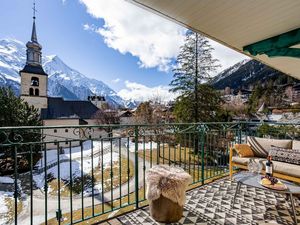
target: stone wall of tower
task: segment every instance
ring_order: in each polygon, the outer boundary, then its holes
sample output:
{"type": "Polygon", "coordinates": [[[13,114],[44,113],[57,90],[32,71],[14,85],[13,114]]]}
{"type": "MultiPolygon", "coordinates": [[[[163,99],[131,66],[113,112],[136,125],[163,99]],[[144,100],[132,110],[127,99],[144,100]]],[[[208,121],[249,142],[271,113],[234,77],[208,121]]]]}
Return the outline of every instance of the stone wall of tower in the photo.
{"type": "Polygon", "coordinates": [[[31,105],[40,110],[40,109],[47,108],[48,108],[48,98],[46,97],[27,96],[21,96],[21,100],[22,99],[28,103],[30,105],[31,105]]]}
{"type": "Polygon", "coordinates": [[[47,91],[48,81],[48,77],[44,75],[34,74],[21,72],[21,96],[30,96],[30,88],[33,88],[35,94],[35,90],[38,89],[39,91],[39,95],[37,96],[43,97],[47,97],[47,91]],[[38,78],[39,82],[39,85],[37,86],[32,85],[32,78],[38,78]]]}
{"type": "Polygon", "coordinates": [[[21,98],[25,100],[29,105],[33,105],[36,109],[48,108],[47,88],[48,84],[48,77],[44,75],[34,74],[22,72],[20,73],[21,77],[21,98]],[[33,85],[32,82],[32,78],[36,79],[37,77],[38,81],[38,85],[33,85]],[[30,93],[30,89],[32,89],[32,93],[30,93]]]}

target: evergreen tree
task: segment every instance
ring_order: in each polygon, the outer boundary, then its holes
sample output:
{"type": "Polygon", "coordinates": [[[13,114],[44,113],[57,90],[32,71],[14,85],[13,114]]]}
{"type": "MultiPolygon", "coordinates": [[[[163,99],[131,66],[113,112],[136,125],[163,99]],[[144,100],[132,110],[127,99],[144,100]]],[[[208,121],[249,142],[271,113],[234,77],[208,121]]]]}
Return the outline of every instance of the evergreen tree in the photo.
{"type": "MultiPolygon", "coordinates": [[[[11,89],[0,87],[0,127],[30,126],[41,126],[42,124],[39,118],[38,110],[33,107],[28,105],[28,103],[17,97],[11,89]]],[[[41,142],[41,129],[37,129],[23,130],[19,130],[9,131],[9,130],[0,132],[0,143],[4,143],[8,141],[14,142],[18,142],[19,139],[24,143],[34,142],[37,143],[41,142]]],[[[21,171],[30,169],[30,160],[31,156],[30,152],[32,151],[33,155],[33,165],[39,158],[41,147],[39,144],[28,145],[27,143],[23,145],[15,145],[17,152],[17,160],[18,170],[21,171]]],[[[5,174],[12,173],[14,169],[15,162],[14,161],[14,152],[11,147],[7,146],[6,148],[5,146],[0,148],[1,155],[0,158],[0,174],[5,174]]]]}
{"type": "Polygon", "coordinates": [[[195,101],[191,101],[194,97],[194,93],[189,93],[178,97],[175,104],[174,113],[178,122],[195,122],[194,119],[199,117],[202,122],[210,122],[222,120],[226,120],[224,117],[221,107],[221,102],[222,100],[220,94],[210,86],[206,84],[200,84],[197,89],[198,93],[198,101],[197,106],[195,101]],[[197,111],[193,110],[195,107],[198,107],[197,111]],[[196,112],[199,115],[195,115],[196,112]]]}
{"type": "Polygon", "coordinates": [[[172,88],[171,91],[176,92],[180,92],[182,98],[189,96],[190,98],[190,102],[193,102],[192,106],[193,114],[192,122],[197,122],[201,121],[199,110],[201,103],[204,99],[201,99],[201,91],[205,89],[199,89],[200,85],[201,84],[210,80],[211,76],[211,73],[215,71],[219,65],[217,64],[218,60],[213,58],[212,53],[213,49],[209,43],[208,39],[201,35],[190,31],[188,31],[186,35],[186,39],[177,58],[177,66],[174,70],[174,78],[171,83],[172,88]]]}
{"type": "Polygon", "coordinates": [[[41,126],[42,124],[39,118],[39,114],[37,108],[36,110],[33,106],[29,106],[27,102],[24,102],[21,98],[17,97],[11,89],[2,87],[0,89],[0,104],[1,108],[0,113],[0,127],[4,127],[25,126],[41,126]]]}

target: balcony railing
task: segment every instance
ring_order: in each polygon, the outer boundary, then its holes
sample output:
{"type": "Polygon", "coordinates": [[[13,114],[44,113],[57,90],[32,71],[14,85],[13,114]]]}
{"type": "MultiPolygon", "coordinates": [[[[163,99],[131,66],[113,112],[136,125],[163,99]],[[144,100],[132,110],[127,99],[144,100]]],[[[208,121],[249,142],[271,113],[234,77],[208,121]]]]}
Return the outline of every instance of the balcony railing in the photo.
{"type": "Polygon", "coordinates": [[[6,127],[0,128],[0,199],[7,209],[6,213],[0,213],[0,220],[6,223],[25,224],[73,224],[91,219],[95,221],[107,218],[107,213],[111,216],[141,207],[146,204],[145,181],[145,174],[148,169],[157,164],[166,164],[180,167],[187,171],[193,178],[193,183],[191,187],[202,185],[206,182],[228,174],[229,155],[228,150],[235,143],[244,142],[247,135],[294,139],[298,139],[300,135],[299,124],[270,124],[233,122],[229,123],[170,124],[150,125],[70,126],[40,127],[6,127]]]}

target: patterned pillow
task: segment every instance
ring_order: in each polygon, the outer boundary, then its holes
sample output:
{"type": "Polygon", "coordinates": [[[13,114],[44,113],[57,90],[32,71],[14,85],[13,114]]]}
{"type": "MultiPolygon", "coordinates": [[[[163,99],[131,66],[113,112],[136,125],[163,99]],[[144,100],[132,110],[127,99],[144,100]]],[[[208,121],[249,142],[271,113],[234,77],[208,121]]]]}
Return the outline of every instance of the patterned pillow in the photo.
{"type": "Polygon", "coordinates": [[[275,146],[277,146],[281,148],[292,148],[292,140],[278,139],[260,138],[259,137],[247,136],[247,144],[249,144],[254,153],[255,156],[258,157],[262,157],[266,158],[268,155],[272,145],[275,146]]]}
{"type": "Polygon", "coordinates": [[[269,152],[269,154],[272,158],[272,160],[276,161],[289,163],[293,164],[300,165],[300,149],[288,149],[275,146],[271,146],[271,148],[269,152]]]}

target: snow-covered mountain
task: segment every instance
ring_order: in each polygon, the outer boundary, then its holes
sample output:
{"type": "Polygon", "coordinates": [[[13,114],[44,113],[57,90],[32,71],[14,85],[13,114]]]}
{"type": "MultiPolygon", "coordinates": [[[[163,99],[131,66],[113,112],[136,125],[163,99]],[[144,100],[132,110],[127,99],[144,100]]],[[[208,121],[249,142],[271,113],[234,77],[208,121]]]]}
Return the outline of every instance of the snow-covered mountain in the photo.
{"type": "MultiPolygon", "coordinates": [[[[109,103],[115,106],[125,106],[127,103],[113,90],[107,85],[101,81],[89,78],[65,64],[58,56],[54,55],[55,56],[47,56],[43,57],[43,65],[45,72],[49,75],[48,96],[58,96],[63,97],[66,99],[77,99],[86,100],[89,95],[95,94],[104,96],[109,103]]],[[[4,39],[0,41],[0,86],[10,86],[18,95],[20,91],[20,80],[19,71],[24,67],[26,59],[26,47],[22,42],[12,39],[4,39]]]]}
{"type": "Polygon", "coordinates": [[[89,78],[77,71],[71,68],[62,61],[58,56],[54,55],[55,56],[46,56],[45,58],[43,67],[49,76],[49,80],[53,81],[60,84],[65,87],[71,92],[76,95],[78,99],[87,99],[87,96],[94,94],[100,95],[105,97],[107,101],[115,106],[124,106],[125,102],[121,97],[117,95],[117,93],[108,86],[101,81],[94,79],[89,78]]]}
{"type": "Polygon", "coordinates": [[[229,76],[235,72],[242,66],[251,60],[249,59],[245,59],[241,61],[228,68],[224,70],[213,79],[213,83],[218,83],[219,81],[224,79],[229,76]]]}
{"type": "Polygon", "coordinates": [[[24,63],[26,59],[25,55],[26,49],[24,44],[23,43],[13,39],[7,40],[9,39],[3,39],[5,40],[0,40],[0,86],[8,86],[12,88],[16,94],[19,94],[20,86],[20,80],[19,71],[24,65],[24,63]]]}
{"type": "Polygon", "coordinates": [[[248,88],[258,82],[258,81],[262,83],[266,82],[271,79],[275,80],[279,77],[288,77],[283,73],[273,69],[255,60],[249,60],[247,59],[242,61],[223,71],[215,77],[211,82],[212,86],[213,86],[217,89],[223,89],[227,87],[234,89],[243,88],[248,88]]]}

